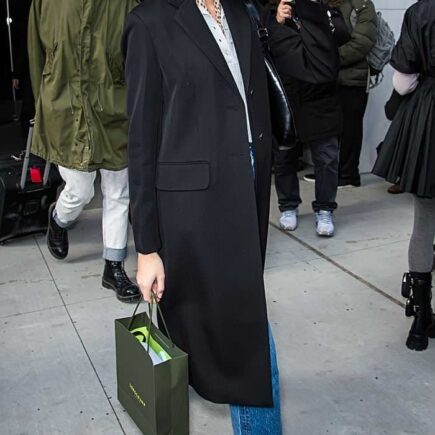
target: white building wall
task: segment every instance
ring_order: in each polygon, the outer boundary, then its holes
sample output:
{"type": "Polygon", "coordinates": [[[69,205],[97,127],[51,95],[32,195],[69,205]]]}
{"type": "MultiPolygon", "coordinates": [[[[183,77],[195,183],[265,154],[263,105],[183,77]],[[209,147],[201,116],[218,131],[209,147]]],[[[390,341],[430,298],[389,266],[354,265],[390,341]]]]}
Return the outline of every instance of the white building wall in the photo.
{"type": "MultiPolygon", "coordinates": [[[[360,168],[361,172],[370,172],[376,159],[376,147],[383,139],[390,123],[386,120],[384,112],[384,106],[392,91],[392,76],[391,67],[388,66],[384,72],[385,77],[382,83],[370,93],[368,106],[365,118],[364,137],[363,148],[360,168]]],[[[394,32],[397,40],[399,36],[402,22],[405,10],[415,2],[414,0],[373,0],[378,11],[380,11],[394,32]]]]}

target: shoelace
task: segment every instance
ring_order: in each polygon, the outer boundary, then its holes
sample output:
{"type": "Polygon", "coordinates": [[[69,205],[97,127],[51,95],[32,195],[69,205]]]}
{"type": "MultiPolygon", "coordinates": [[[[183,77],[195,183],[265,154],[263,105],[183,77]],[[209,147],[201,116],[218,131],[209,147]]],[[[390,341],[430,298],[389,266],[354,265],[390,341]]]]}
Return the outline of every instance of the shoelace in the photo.
{"type": "Polygon", "coordinates": [[[285,217],[292,217],[297,215],[297,212],[294,210],[288,210],[290,211],[285,211],[284,214],[285,217]]]}
{"type": "Polygon", "coordinates": [[[323,211],[321,211],[317,213],[318,221],[321,224],[331,224],[332,222],[332,213],[323,211]]]}
{"type": "Polygon", "coordinates": [[[118,266],[120,267],[116,267],[113,271],[113,274],[116,280],[120,282],[123,286],[131,286],[131,282],[126,273],[124,268],[122,266],[118,266]]]}
{"type": "Polygon", "coordinates": [[[65,237],[66,230],[56,224],[51,227],[52,233],[53,238],[58,241],[63,241],[63,240],[65,237]]]}

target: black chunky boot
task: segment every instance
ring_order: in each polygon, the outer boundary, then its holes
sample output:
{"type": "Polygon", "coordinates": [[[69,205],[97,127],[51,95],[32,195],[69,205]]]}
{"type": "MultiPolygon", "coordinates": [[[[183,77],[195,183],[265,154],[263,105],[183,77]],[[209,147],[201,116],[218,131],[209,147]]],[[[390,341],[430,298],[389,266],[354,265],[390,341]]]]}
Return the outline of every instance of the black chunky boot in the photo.
{"type": "Polygon", "coordinates": [[[137,285],[130,280],[126,273],[122,262],[106,260],[102,282],[103,287],[114,290],[116,293],[117,299],[123,302],[129,303],[138,302],[141,297],[140,291],[137,285]]]}
{"type": "Polygon", "coordinates": [[[61,260],[66,258],[69,250],[69,246],[68,233],[66,229],[59,226],[56,222],[53,216],[54,209],[56,204],[54,202],[49,208],[48,226],[47,237],[47,246],[49,251],[54,258],[61,260]]]}
{"type": "Polygon", "coordinates": [[[415,273],[412,272],[404,274],[402,285],[402,296],[407,298],[406,309],[406,317],[414,317],[414,319],[406,344],[409,349],[419,351],[427,350],[428,345],[428,338],[435,338],[435,316],[433,312],[431,304],[432,294],[431,290],[432,286],[432,278],[431,273],[415,273]]]}

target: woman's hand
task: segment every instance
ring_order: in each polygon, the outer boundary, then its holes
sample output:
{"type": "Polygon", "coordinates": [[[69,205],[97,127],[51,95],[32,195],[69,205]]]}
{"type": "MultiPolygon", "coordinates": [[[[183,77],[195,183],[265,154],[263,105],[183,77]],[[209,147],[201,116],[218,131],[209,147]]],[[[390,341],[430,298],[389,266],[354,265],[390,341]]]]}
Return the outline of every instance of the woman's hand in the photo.
{"type": "Polygon", "coordinates": [[[141,254],[138,255],[138,267],[136,279],[145,301],[149,303],[154,301],[153,294],[157,297],[157,302],[161,301],[165,288],[165,275],[163,263],[158,253],[152,253],[147,255],[141,254]]]}
{"type": "Polygon", "coordinates": [[[291,6],[289,5],[290,1],[288,0],[280,0],[280,2],[277,10],[276,19],[279,24],[284,24],[286,20],[287,19],[291,19],[293,15],[293,11],[291,6]]]}

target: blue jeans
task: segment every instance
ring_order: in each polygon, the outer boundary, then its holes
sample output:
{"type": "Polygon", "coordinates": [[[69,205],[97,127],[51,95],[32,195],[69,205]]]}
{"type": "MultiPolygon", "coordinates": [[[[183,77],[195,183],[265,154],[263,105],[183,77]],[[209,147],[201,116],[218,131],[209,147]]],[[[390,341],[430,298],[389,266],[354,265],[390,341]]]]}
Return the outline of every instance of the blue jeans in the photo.
{"type": "Polygon", "coordinates": [[[274,340],[270,328],[269,330],[270,352],[271,360],[272,382],[274,406],[269,408],[234,406],[230,406],[234,435],[282,435],[280,401],[279,374],[276,351],[274,340]]]}

